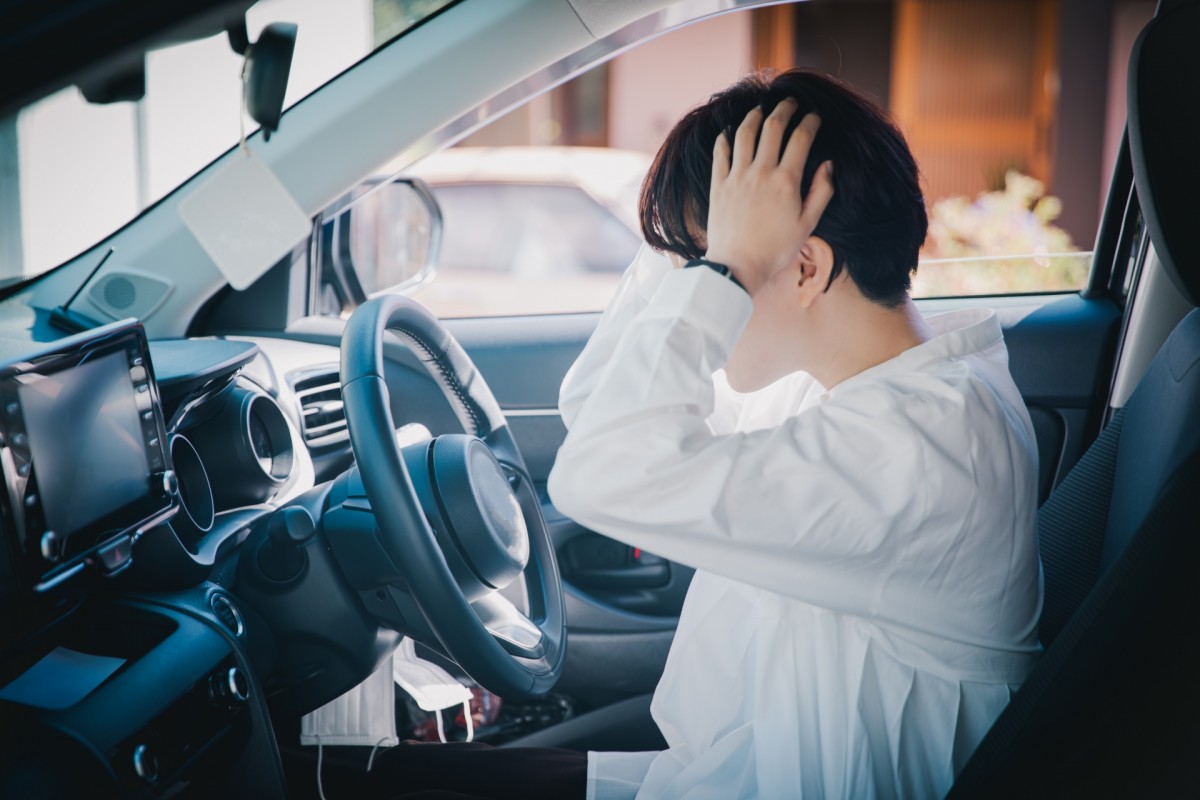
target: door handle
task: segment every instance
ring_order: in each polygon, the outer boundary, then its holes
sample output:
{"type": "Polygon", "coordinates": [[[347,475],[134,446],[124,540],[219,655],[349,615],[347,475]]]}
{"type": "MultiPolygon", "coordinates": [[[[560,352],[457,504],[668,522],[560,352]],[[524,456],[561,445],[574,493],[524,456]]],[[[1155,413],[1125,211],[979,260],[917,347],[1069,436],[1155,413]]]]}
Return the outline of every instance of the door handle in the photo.
{"type": "Polygon", "coordinates": [[[654,554],[594,534],[576,537],[568,541],[560,551],[560,563],[565,578],[582,587],[616,590],[661,588],[671,582],[670,562],[654,554]]]}

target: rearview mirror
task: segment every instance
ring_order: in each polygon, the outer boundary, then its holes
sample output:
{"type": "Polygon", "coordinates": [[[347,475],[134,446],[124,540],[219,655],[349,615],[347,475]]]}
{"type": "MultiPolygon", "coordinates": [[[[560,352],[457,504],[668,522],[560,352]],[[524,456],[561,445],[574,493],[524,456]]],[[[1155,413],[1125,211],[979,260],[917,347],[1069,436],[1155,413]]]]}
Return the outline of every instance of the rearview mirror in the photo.
{"type": "Polygon", "coordinates": [[[243,74],[246,112],[262,127],[264,141],[269,141],[270,135],[278,129],[283,108],[298,29],[296,24],[276,22],[265,25],[255,42],[249,43],[244,16],[228,26],[227,31],[231,47],[237,53],[246,57],[243,74]]]}
{"type": "Polygon", "coordinates": [[[346,313],[376,294],[403,292],[428,282],[433,277],[441,242],[443,223],[440,207],[428,186],[417,178],[402,178],[383,182],[366,182],[330,210],[322,227],[322,270],[321,304],[324,313],[346,313]]]}
{"type": "Polygon", "coordinates": [[[262,126],[264,141],[269,141],[270,134],[278,129],[285,98],[297,33],[297,25],[290,23],[270,23],[262,30],[247,54],[246,97],[247,110],[251,117],[262,126]]]}

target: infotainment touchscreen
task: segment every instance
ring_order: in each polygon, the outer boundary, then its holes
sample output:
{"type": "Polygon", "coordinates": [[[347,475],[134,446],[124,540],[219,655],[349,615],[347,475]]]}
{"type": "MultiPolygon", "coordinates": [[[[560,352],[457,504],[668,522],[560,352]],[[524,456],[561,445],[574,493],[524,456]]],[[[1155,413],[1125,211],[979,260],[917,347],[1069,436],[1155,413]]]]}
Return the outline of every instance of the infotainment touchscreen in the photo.
{"type": "Polygon", "coordinates": [[[126,352],[116,352],[86,360],[72,368],[49,374],[30,374],[17,376],[17,397],[37,475],[46,527],[69,535],[145,496],[151,474],[140,414],[147,413],[153,423],[148,392],[143,377],[140,396],[135,388],[139,374],[144,377],[145,370],[136,366],[133,381],[126,352]]]}
{"type": "Polygon", "coordinates": [[[0,462],[5,484],[4,522],[10,547],[24,567],[22,576],[36,588],[43,588],[90,566],[111,571],[127,564],[137,531],[174,512],[176,502],[171,485],[163,419],[144,336],[139,325],[118,324],[64,341],[57,349],[37,357],[0,367],[0,462]]]}

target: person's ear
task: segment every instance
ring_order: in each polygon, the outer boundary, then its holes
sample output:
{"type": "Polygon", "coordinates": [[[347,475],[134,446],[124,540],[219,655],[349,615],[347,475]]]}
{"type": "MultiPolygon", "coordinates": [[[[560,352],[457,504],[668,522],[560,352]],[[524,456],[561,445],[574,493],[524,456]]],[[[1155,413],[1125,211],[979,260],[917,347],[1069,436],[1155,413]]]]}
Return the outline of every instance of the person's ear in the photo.
{"type": "Polygon", "coordinates": [[[833,268],[834,255],[832,249],[824,239],[816,236],[810,236],[803,245],[796,260],[799,268],[797,272],[797,299],[801,306],[807,308],[819,297],[823,294],[828,285],[833,268]]]}

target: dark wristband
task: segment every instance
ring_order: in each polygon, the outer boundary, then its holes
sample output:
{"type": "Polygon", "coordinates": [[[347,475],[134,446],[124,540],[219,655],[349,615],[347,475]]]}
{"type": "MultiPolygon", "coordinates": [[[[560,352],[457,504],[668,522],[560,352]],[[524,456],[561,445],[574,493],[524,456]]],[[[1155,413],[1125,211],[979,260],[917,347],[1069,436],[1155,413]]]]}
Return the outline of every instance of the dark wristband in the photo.
{"type": "Polygon", "coordinates": [[[684,265],[685,269],[699,266],[703,266],[708,268],[727,278],[745,292],[745,287],[739,282],[727,265],[703,259],[690,259],[684,265]]]}

